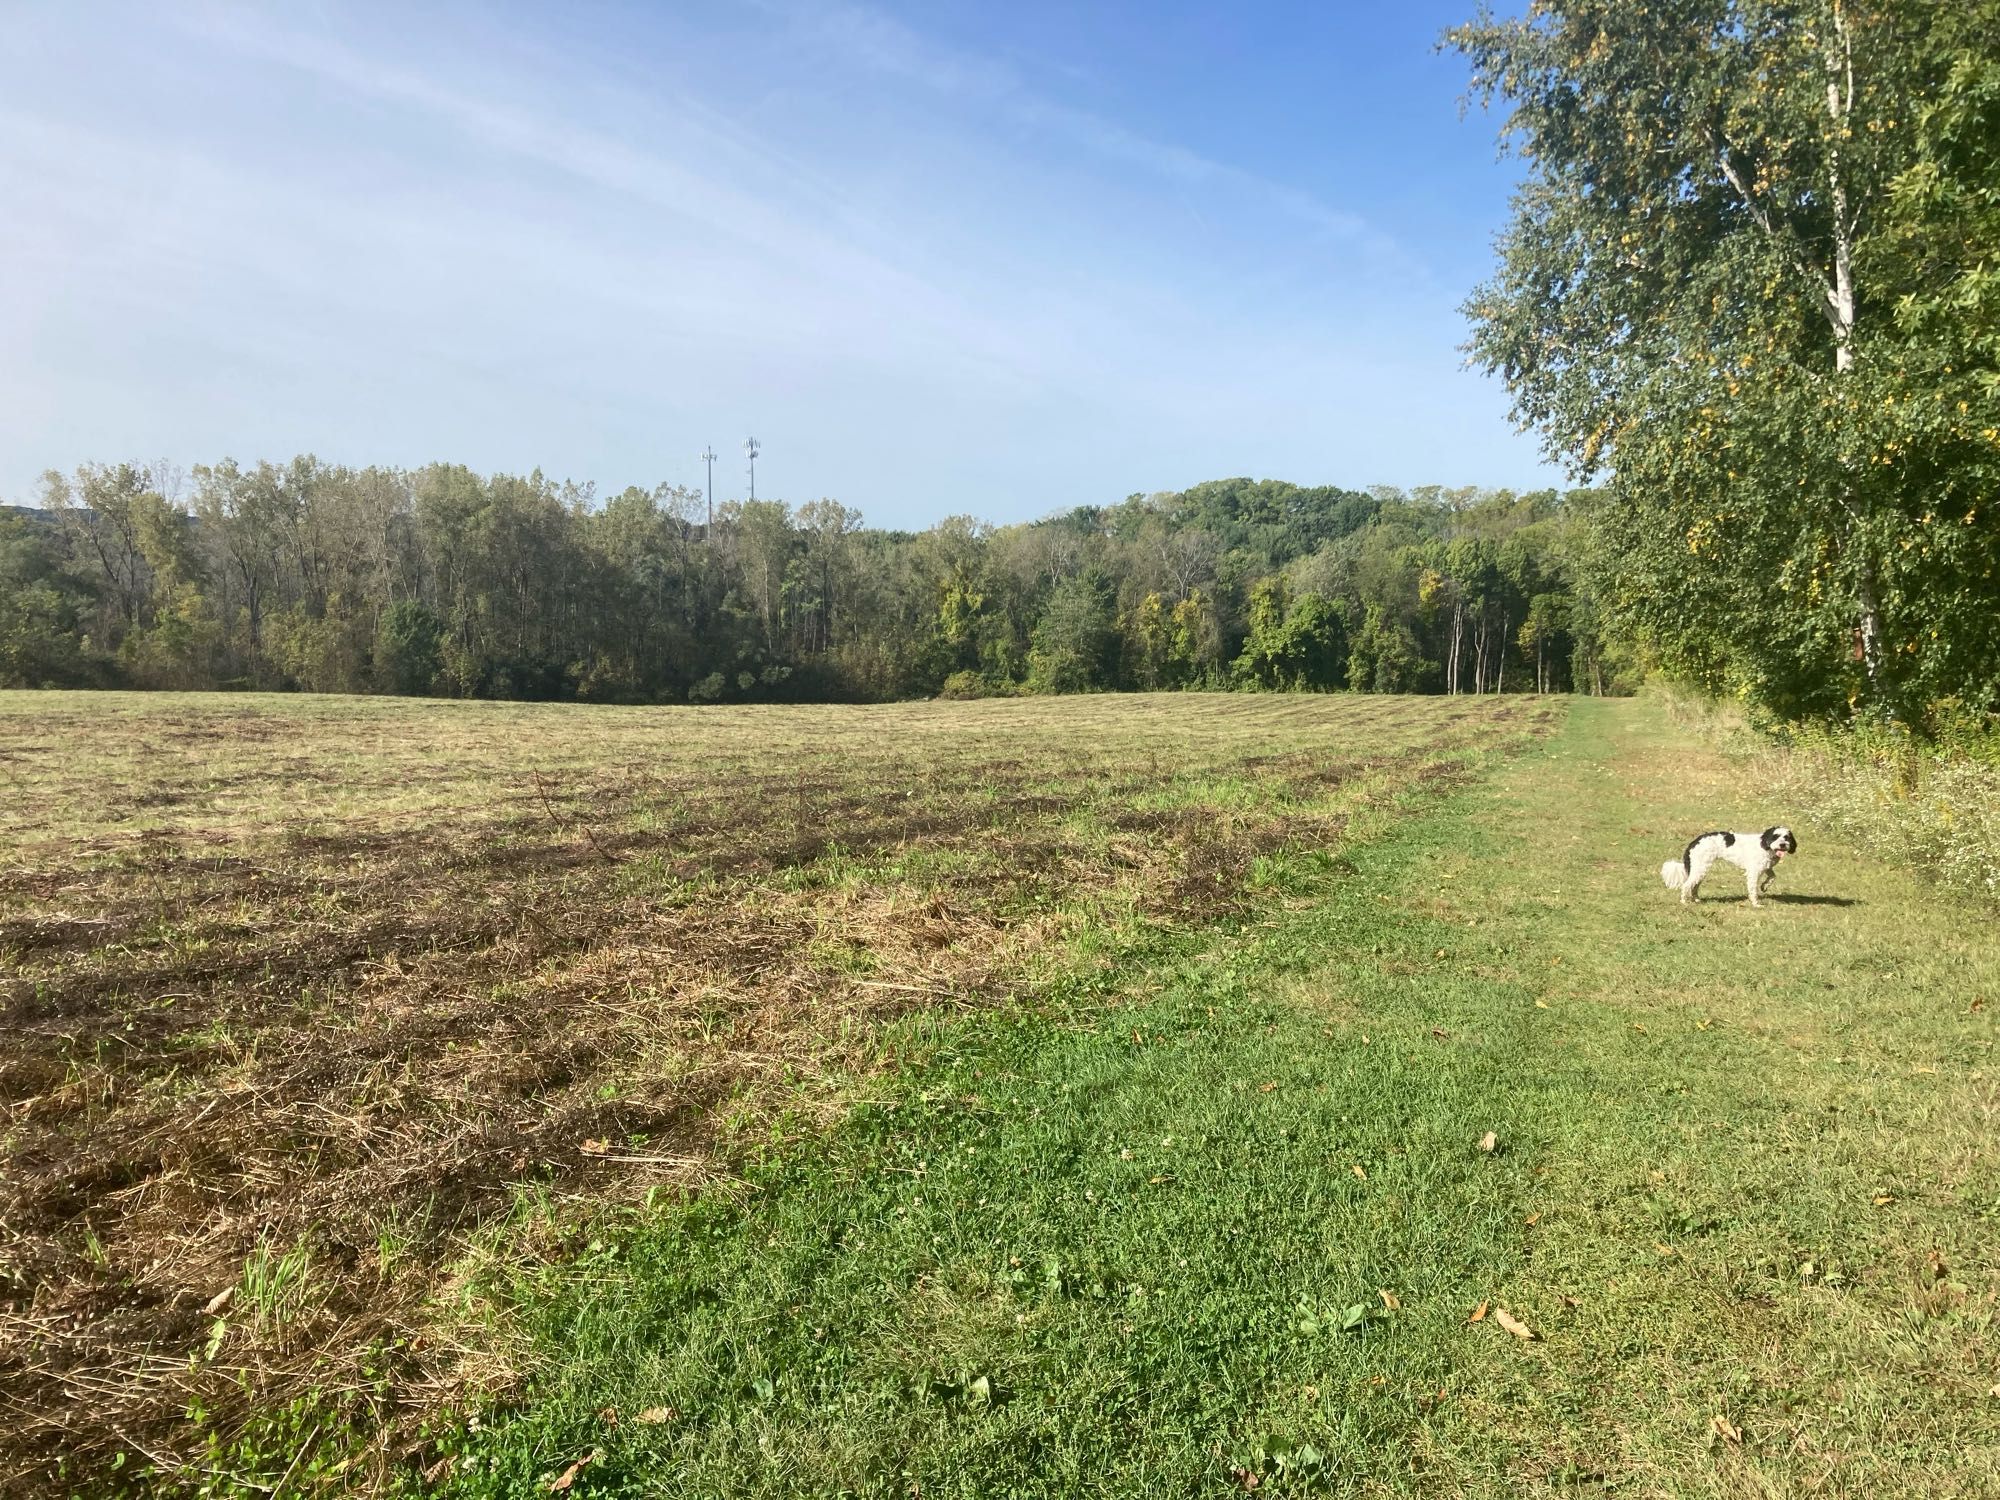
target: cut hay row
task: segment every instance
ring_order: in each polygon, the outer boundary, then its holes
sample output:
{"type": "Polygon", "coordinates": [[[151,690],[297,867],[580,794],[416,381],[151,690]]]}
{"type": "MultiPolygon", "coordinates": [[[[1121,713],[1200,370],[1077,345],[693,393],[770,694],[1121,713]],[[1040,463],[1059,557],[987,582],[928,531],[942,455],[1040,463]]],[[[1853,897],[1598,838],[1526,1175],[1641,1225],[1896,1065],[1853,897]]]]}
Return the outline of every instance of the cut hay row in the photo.
{"type": "Polygon", "coordinates": [[[198,1462],[204,1439],[312,1389],[372,1402],[385,1436],[466,1392],[507,1383],[505,1353],[456,1332],[436,1297],[525,1193],[574,1198],[568,1217],[725,1177],[750,1128],[782,1107],[809,1121],[883,1066],[876,1026],[915,1007],[992,1005],[1014,994],[1093,926],[1205,923],[1243,908],[1261,857],[1338,845],[1348,817],[1422,780],[1450,777],[1470,749],[1545,732],[1559,710],[1533,701],[1158,696],[866,708],[644,710],[331,699],[0,695],[0,998],[9,1038],[0,1056],[0,1390],[11,1476],[48,1475],[58,1456],[81,1473],[124,1449],[167,1467],[198,1462]]]}

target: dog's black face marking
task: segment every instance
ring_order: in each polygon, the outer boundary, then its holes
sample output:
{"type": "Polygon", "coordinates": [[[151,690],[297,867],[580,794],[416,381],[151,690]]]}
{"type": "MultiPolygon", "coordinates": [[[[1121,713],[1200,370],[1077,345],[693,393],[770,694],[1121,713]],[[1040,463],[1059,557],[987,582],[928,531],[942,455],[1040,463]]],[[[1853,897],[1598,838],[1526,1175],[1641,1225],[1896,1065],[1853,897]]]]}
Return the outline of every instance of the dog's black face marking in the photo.
{"type": "Polygon", "coordinates": [[[1729,831],[1716,830],[1699,835],[1688,843],[1683,853],[1683,866],[1691,875],[1691,858],[1693,849],[1705,839],[1716,837],[1722,838],[1725,847],[1731,847],[1735,841],[1735,835],[1729,831]]]}
{"type": "Polygon", "coordinates": [[[1763,849],[1785,855],[1796,854],[1798,845],[1790,829],[1782,825],[1776,825],[1764,831],[1760,839],[1763,849]]]}

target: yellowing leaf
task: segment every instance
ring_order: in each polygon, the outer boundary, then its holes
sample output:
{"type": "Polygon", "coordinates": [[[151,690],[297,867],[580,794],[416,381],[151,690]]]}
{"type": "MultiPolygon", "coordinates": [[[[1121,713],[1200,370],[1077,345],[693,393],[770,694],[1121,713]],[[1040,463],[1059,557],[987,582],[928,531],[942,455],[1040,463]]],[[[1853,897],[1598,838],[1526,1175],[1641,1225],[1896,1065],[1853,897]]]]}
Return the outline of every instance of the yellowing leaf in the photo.
{"type": "Polygon", "coordinates": [[[1536,1333],[1527,1325],[1502,1308],[1495,1308],[1492,1313],[1496,1321],[1503,1329],[1516,1338],[1525,1341],[1534,1341],[1537,1337],[1536,1333]]]}
{"type": "Polygon", "coordinates": [[[1729,1443],[1740,1446],[1742,1439],[1742,1430],[1730,1422],[1725,1416],[1718,1414],[1712,1418],[1711,1425],[1715,1433],[1729,1443]]]}
{"type": "Polygon", "coordinates": [[[654,1406],[637,1413],[632,1420],[638,1425],[660,1425],[672,1420],[676,1414],[675,1409],[669,1406],[654,1406]]]}
{"type": "Polygon", "coordinates": [[[1487,1315],[1489,1304],[1483,1300],[1468,1318],[1468,1324],[1474,1324],[1483,1320],[1487,1315]]]}
{"type": "Polygon", "coordinates": [[[1383,1289],[1377,1292],[1386,1310],[1393,1311],[1401,1309],[1400,1299],[1391,1291],[1383,1289]]]}
{"type": "Polygon", "coordinates": [[[1497,1149],[1497,1136],[1495,1132],[1489,1130],[1479,1141],[1479,1148],[1481,1152],[1490,1154],[1497,1149]]]}
{"type": "Polygon", "coordinates": [[[1364,1182],[1368,1180],[1367,1174],[1361,1165],[1355,1163],[1351,1168],[1352,1173],[1360,1180],[1364,1182]]]}

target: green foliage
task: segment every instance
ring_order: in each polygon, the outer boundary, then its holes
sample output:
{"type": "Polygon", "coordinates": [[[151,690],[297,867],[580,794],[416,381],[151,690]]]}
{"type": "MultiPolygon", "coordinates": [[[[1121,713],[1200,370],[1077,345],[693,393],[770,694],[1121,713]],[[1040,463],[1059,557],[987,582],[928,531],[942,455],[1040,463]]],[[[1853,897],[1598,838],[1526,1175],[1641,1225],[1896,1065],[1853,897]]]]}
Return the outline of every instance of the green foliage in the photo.
{"type": "Polygon", "coordinates": [[[1612,474],[1598,521],[1619,544],[1593,550],[1590,586],[1604,625],[1676,675],[1750,699],[1781,718],[1838,717],[1875,709],[1921,725],[1930,703],[1948,697],[2000,707],[2000,531],[1984,513],[2000,457],[1994,126],[2000,115],[1994,5],[1700,0],[1637,6],[1618,0],[1553,0],[1520,19],[1481,18],[1450,36],[1471,61],[1476,95],[1508,105],[1507,136],[1530,166],[1494,277],[1470,301],[1477,359],[1506,378],[1518,413],[1577,471],[1612,474]]]}
{"type": "Polygon", "coordinates": [[[406,599],[391,604],[382,614],[375,650],[375,665],[379,678],[390,691],[410,695],[424,695],[431,691],[443,667],[441,648],[444,624],[433,611],[418,601],[406,599]]]}
{"type": "Polygon", "coordinates": [[[1282,576],[1260,581],[1252,591],[1251,633],[1233,668],[1238,682],[1267,690],[1296,691],[1301,690],[1324,691],[1345,686],[1348,668],[1345,622],[1336,603],[1313,592],[1287,599],[1282,576]]]}
{"type": "Polygon", "coordinates": [[[1107,588],[1093,576],[1067,579],[1053,590],[1033,634],[1028,684],[1032,691],[1062,693],[1100,690],[1115,685],[1117,646],[1107,588]]]}
{"type": "Polygon", "coordinates": [[[1618,690],[1624,679],[1598,669],[1602,611],[1584,598],[1565,501],[1551,493],[1307,489],[1272,481],[1226,480],[998,529],[959,515],[915,535],[865,529],[858,514],[834,501],[723,503],[711,520],[700,496],[668,486],[628,489],[600,503],[588,487],[438,464],[412,472],[329,466],[306,454],[285,465],[220,463],[195,469],[192,504],[178,505],[175,474],[91,465],[45,483],[46,509],[21,523],[41,589],[16,588],[3,607],[15,681],[119,679],[132,686],[248,688],[621,702],[883,699],[941,694],[1224,688],[1493,691],[1503,686],[1618,690]],[[1376,610],[1363,674],[1350,677],[1353,629],[1376,610]],[[1566,598],[1562,611],[1545,605],[1531,638],[1519,635],[1534,596],[1566,598]]]}
{"type": "Polygon", "coordinates": [[[1417,691],[1427,668],[1410,627],[1391,617],[1381,604],[1367,604],[1360,630],[1355,633],[1346,670],[1349,683],[1362,690],[1390,693],[1417,691]]]}
{"type": "Polygon", "coordinates": [[[20,519],[0,516],[0,687],[79,687],[96,685],[104,677],[104,663],[96,658],[84,633],[93,598],[87,586],[63,571],[53,535],[45,528],[20,519]]]}

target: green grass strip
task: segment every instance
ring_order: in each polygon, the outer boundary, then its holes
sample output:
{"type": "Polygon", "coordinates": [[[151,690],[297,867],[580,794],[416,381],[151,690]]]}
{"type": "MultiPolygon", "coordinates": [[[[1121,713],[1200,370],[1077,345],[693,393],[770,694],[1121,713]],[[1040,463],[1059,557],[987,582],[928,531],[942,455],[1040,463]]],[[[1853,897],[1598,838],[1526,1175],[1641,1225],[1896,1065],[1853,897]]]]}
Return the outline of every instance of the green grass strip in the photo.
{"type": "Polygon", "coordinates": [[[1560,737],[1472,790],[1387,827],[1269,924],[1172,942],[1015,1013],[909,1023],[897,1046],[919,1056],[829,1135],[751,1166],[748,1192],[660,1210],[502,1289],[533,1335],[527,1400],[444,1437],[446,1493],[511,1497],[566,1486],[577,1495],[921,1495],[1674,1493],[1994,1494],[2000,1422],[1995,1370],[1991,1013],[1970,1003],[2000,990],[1992,935],[1812,827],[1779,889],[1822,899],[1678,908],[1653,870],[1688,831],[1771,821],[1718,757],[1677,744],[1645,705],[1582,704],[1560,737]],[[1508,1334],[1501,1309],[1537,1336],[1508,1334]]]}

